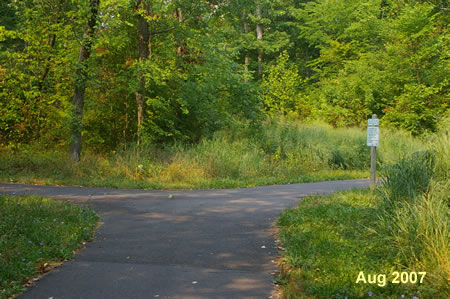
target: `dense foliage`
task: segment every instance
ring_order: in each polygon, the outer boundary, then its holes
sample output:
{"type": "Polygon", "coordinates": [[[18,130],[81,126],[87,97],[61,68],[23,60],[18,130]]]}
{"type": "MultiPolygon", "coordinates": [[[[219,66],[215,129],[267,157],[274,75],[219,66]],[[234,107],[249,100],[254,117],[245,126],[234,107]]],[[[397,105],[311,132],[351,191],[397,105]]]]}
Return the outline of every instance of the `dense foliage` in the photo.
{"type": "Polygon", "coordinates": [[[71,142],[70,131],[81,121],[74,116],[74,92],[82,86],[83,102],[81,106],[83,143],[93,149],[111,150],[132,142],[166,143],[171,141],[196,142],[220,129],[250,121],[257,125],[263,113],[288,115],[302,120],[321,119],[335,126],[360,126],[373,113],[378,114],[384,124],[403,128],[417,134],[435,131],[448,115],[448,98],[450,71],[448,64],[448,5],[446,1],[384,0],[250,1],[204,0],[198,1],[176,0],[101,0],[98,12],[92,9],[93,0],[5,0],[0,3],[0,143],[4,145],[39,141],[43,143],[65,145],[71,142]],[[87,34],[89,24],[96,26],[93,35],[87,34]],[[94,11],[97,22],[89,23],[94,11]],[[89,55],[81,56],[83,50],[89,50],[89,55]]]}

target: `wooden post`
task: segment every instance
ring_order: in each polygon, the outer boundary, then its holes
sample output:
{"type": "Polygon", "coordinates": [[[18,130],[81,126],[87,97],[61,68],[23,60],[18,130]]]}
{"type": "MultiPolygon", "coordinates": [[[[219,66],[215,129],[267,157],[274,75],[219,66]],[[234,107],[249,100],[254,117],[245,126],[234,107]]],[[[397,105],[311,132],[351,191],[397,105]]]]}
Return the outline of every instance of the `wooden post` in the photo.
{"type": "Polygon", "coordinates": [[[376,182],[376,148],[379,144],[379,121],[376,114],[372,114],[372,119],[369,119],[368,123],[367,138],[367,145],[371,147],[371,156],[370,181],[370,188],[372,191],[375,190],[376,182]]]}
{"type": "Polygon", "coordinates": [[[375,189],[376,183],[376,146],[372,146],[371,149],[371,160],[370,179],[370,189],[373,191],[375,189]]]}

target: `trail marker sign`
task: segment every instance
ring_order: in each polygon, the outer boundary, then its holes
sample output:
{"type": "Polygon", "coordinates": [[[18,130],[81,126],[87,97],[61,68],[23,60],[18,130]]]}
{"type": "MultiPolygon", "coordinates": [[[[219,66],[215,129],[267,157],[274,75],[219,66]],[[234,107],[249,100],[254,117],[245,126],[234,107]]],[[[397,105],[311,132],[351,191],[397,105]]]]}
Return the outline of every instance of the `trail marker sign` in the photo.
{"type": "Polygon", "coordinates": [[[379,146],[379,127],[377,126],[375,127],[374,125],[373,127],[369,126],[367,129],[367,146],[375,147],[379,146]]]}
{"type": "MultiPolygon", "coordinates": [[[[368,119],[368,126],[379,126],[379,119],[375,118],[376,119],[368,119]]],[[[376,118],[376,115],[375,116],[376,118]]]]}

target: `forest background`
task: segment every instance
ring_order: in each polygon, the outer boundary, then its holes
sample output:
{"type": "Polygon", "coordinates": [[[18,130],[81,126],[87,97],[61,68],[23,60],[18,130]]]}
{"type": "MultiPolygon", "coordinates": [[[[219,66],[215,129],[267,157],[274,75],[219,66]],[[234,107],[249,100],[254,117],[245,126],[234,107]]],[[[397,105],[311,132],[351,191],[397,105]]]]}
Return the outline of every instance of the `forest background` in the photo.
{"type": "MultiPolygon", "coordinates": [[[[290,159],[286,144],[296,138],[292,147],[300,145],[298,139],[303,137],[303,150],[322,137],[322,145],[314,149],[316,156],[302,161],[320,160],[331,168],[363,168],[368,151],[362,145],[363,132],[349,131],[356,148],[343,150],[336,147],[326,151],[336,133],[327,129],[318,136],[288,135],[269,124],[282,117],[281,127],[324,122],[333,127],[365,127],[367,118],[376,113],[384,127],[405,130],[411,135],[426,136],[448,125],[449,56],[448,31],[448,1],[382,0],[255,1],[115,0],[3,0],[0,5],[0,142],[3,153],[2,178],[16,177],[17,171],[29,166],[36,171],[42,168],[42,161],[27,161],[12,165],[6,153],[21,151],[28,160],[34,154],[52,150],[67,156],[69,147],[71,160],[80,161],[82,144],[86,154],[107,155],[132,148],[144,151],[145,155],[172,162],[187,148],[226,134],[229,140],[259,138],[253,150],[265,152],[271,161],[290,159]],[[274,143],[269,134],[282,134],[274,143]],[[346,157],[356,151],[365,157],[346,157]]],[[[135,178],[144,172],[161,174],[161,170],[135,157],[132,168],[135,178]]],[[[221,177],[232,177],[234,172],[230,170],[221,177]]],[[[310,163],[310,172],[321,167],[310,163]]],[[[47,164],[52,168],[56,160],[52,158],[47,164]]],[[[220,167],[229,167],[230,161],[224,161],[220,167]]],[[[219,149],[225,145],[212,145],[219,149]]]]}

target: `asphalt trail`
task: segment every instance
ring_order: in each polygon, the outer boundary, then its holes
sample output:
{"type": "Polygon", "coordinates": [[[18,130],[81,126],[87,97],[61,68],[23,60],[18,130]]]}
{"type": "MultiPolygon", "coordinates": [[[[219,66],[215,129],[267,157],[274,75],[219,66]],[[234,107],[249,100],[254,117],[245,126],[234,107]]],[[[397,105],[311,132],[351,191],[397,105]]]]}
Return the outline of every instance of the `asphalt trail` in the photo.
{"type": "Polygon", "coordinates": [[[368,180],[348,180],[239,189],[214,190],[156,191],[110,189],[103,188],[38,186],[21,184],[0,184],[0,193],[33,194],[85,204],[89,201],[91,205],[101,216],[102,225],[96,233],[95,241],[91,243],[72,260],[53,270],[25,292],[20,298],[126,298],[268,298],[273,290],[273,274],[277,269],[273,262],[279,254],[275,245],[273,224],[283,210],[295,206],[301,198],[314,194],[326,194],[345,189],[368,187],[368,180]]]}

